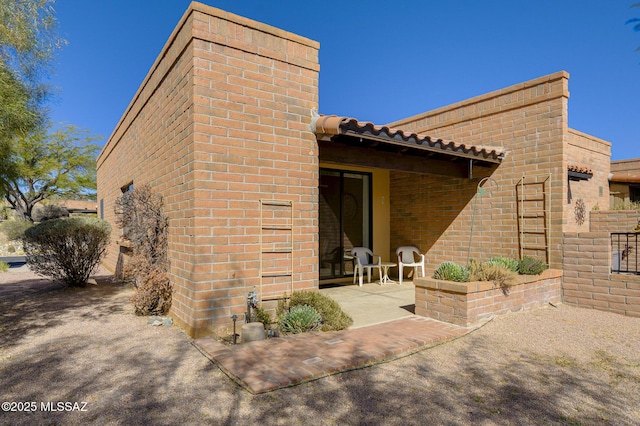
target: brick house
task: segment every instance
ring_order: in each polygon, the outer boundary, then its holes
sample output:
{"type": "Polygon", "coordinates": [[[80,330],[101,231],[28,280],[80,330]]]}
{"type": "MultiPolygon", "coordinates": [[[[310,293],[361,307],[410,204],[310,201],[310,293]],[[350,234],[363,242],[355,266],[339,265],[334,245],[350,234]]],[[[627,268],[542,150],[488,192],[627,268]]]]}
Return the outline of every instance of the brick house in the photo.
{"type": "MultiPolygon", "coordinates": [[[[99,215],[114,223],[114,200],[132,185],[149,184],[164,197],[166,212],[170,218],[169,242],[170,274],[174,289],[172,316],[192,337],[220,331],[231,323],[231,314],[244,314],[247,293],[254,288],[265,303],[294,290],[317,289],[322,282],[350,281],[351,264],[345,256],[351,246],[369,246],[385,260],[395,259],[395,247],[409,244],[418,246],[427,256],[428,272],[444,260],[463,262],[470,256],[481,260],[495,254],[518,258],[526,253],[543,258],[554,268],[563,268],[562,234],[589,228],[589,210],[609,203],[610,143],[568,128],[569,73],[562,71],[382,126],[348,117],[318,116],[318,42],[198,3],[192,3],[171,35],[97,159],[99,215]]],[[[104,264],[113,270],[124,255],[117,242],[121,232],[114,228],[112,248],[104,264]]]]}
{"type": "Polygon", "coordinates": [[[621,208],[634,203],[640,203],[640,158],[632,159],[612,161],[611,166],[610,187],[611,197],[610,208],[621,208]]]}

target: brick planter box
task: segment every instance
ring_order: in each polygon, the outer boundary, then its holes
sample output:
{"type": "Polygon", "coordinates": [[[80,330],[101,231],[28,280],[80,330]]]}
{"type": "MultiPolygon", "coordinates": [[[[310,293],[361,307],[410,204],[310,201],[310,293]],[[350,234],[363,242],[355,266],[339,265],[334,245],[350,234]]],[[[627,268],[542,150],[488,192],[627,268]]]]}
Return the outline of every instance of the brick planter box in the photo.
{"type": "Polygon", "coordinates": [[[415,314],[462,326],[470,326],[496,315],[503,315],[511,312],[530,309],[552,303],[561,303],[561,292],[562,270],[549,269],[541,274],[534,276],[518,276],[518,281],[509,290],[507,294],[499,287],[495,286],[492,282],[474,282],[462,283],[438,280],[431,278],[415,278],[415,314]]]}

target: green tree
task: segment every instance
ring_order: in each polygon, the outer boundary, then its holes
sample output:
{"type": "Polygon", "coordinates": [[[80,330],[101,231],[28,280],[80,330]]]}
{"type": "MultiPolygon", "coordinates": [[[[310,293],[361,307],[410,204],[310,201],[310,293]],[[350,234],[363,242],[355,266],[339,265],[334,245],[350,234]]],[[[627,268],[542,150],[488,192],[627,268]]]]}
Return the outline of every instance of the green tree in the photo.
{"type": "Polygon", "coordinates": [[[100,147],[93,142],[98,138],[70,125],[51,132],[41,130],[24,135],[15,137],[11,142],[8,158],[0,172],[0,186],[7,201],[23,219],[31,221],[34,207],[40,202],[55,195],[65,198],[93,198],[96,188],[96,178],[95,160],[100,147]]]}
{"type": "MultiPolygon", "coordinates": [[[[637,32],[640,32],[640,18],[632,18],[627,21],[626,24],[633,24],[633,30],[637,32]]],[[[640,3],[636,3],[630,6],[633,8],[634,7],[640,7],[640,3]]],[[[640,51],[640,47],[639,46],[636,50],[636,51],[640,51]]]]}
{"type": "Polygon", "coordinates": [[[8,155],[10,142],[17,134],[31,132],[45,121],[46,111],[43,104],[51,90],[42,80],[49,75],[54,52],[67,42],[56,34],[57,22],[54,15],[53,0],[0,0],[0,168],[8,155]]]}

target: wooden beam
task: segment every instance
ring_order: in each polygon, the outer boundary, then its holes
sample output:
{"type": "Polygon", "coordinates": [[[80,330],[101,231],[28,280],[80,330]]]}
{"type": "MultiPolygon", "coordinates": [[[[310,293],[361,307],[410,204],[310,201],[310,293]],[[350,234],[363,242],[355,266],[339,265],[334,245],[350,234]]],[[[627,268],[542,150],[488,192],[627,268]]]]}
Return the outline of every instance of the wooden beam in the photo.
{"type": "MultiPolygon", "coordinates": [[[[453,162],[448,159],[438,159],[392,152],[379,151],[371,147],[360,147],[323,140],[318,141],[320,162],[327,163],[377,168],[425,174],[430,174],[461,178],[468,178],[468,162],[453,162]]],[[[487,167],[478,162],[474,162],[474,178],[483,178],[491,175],[498,165],[487,167]]]]}

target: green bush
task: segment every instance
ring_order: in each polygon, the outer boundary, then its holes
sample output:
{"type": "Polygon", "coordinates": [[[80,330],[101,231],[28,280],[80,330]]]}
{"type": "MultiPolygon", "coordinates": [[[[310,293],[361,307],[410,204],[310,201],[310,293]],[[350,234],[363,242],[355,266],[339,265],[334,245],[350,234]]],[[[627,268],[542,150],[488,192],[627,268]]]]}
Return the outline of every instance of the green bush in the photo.
{"type": "Polygon", "coordinates": [[[514,272],[518,272],[519,261],[515,259],[511,258],[501,257],[491,257],[488,261],[488,263],[495,263],[501,265],[514,272]]]}
{"type": "Polygon", "coordinates": [[[525,256],[519,261],[518,273],[525,275],[539,275],[548,268],[548,265],[544,262],[538,259],[529,256],[525,256]]]}
{"type": "Polygon", "coordinates": [[[110,232],[110,225],[106,221],[94,218],[72,217],[70,218],[56,219],[44,222],[27,229],[24,234],[23,241],[27,262],[31,270],[41,275],[50,276],[61,281],[67,285],[81,287],[85,286],[90,276],[96,272],[100,262],[106,253],[109,242],[110,232]]]}
{"type": "Polygon", "coordinates": [[[7,220],[0,223],[0,231],[5,234],[7,238],[11,241],[18,241],[22,239],[26,230],[32,227],[34,223],[24,220],[7,220]]]}
{"type": "Polygon", "coordinates": [[[5,272],[9,269],[10,265],[8,263],[1,261],[0,262],[0,272],[5,272]]]}
{"type": "Polygon", "coordinates": [[[39,206],[35,208],[32,214],[32,217],[35,222],[42,222],[46,221],[65,217],[69,217],[69,211],[63,206],[52,204],[47,205],[39,206]]]}
{"type": "Polygon", "coordinates": [[[280,322],[280,328],[282,332],[296,334],[309,331],[312,331],[320,327],[322,319],[320,315],[316,309],[307,305],[298,305],[290,308],[290,309],[282,318],[280,322]]]}
{"type": "MultiPolygon", "coordinates": [[[[346,329],[353,324],[353,320],[340,306],[336,301],[325,295],[319,292],[306,290],[292,293],[289,303],[289,308],[296,306],[307,305],[315,308],[322,318],[321,331],[334,331],[346,329]]],[[[284,311],[284,306],[279,304],[277,313],[279,317],[283,315],[284,311]]]]}
{"type": "Polygon", "coordinates": [[[433,278],[443,280],[459,282],[465,282],[469,281],[469,273],[468,269],[464,267],[453,262],[448,261],[440,264],[435,270],[433,278]]]}

